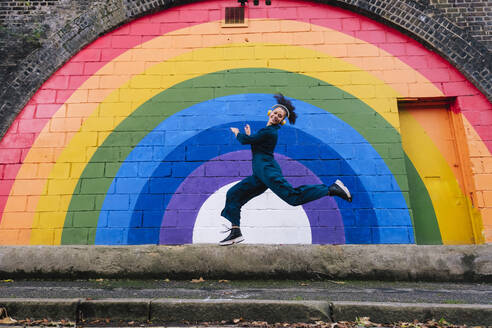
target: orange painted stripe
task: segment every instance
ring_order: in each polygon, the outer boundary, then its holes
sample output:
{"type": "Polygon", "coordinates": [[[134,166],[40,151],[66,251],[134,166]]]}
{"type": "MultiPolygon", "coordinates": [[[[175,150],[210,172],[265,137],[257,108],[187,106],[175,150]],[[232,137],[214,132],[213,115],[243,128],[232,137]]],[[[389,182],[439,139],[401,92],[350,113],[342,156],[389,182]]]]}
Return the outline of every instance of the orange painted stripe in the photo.
{"type": "MultiPolygon", "coordinates": [[[[57,133],[69,133],[58,149],[64,149],[71,142],[74,131],[78,131],[88,116],[95,110],[101,101],[111,102],[110,96],[114,89],[119,87],[144,71],[150,65],[159,63],[180,55],[191,54],[181,58],[192,60],[191,50],[198,48],[221,46],[224,39],[220,38],[201,42],[196,47],[189,43],[189,35],[219,35],[223,31],[218,21],[190,27],[158,37],[124,53],[103,67],[90,78],[67,100],[66,105],[56,112],[41,133],[26,158],[25,162],[43,163],[47,168],[37,178],[39,182],[28,189],[31,200],[25,212],[34,216],[39,199],[47,187],[43,182],[47,180],[50,170],[48,166],[53,167],[57,158],[45,157],[45,149],[39,145],[39,141],[57,137],[57,133]],[[75,104],[75,100],[87,95],[87,104],[75,104]],[[107,66],[112,66],[112,75],[107,75],[107,66]]],[[[365,45],[364,48],[354,48],[355,52],[350,56],[339,52],[339,48],[321,44],[312,44],[311,24],[288,20],[288,26],[299,35],[298,42],[303,39],[308,44],[300,44],[305,48],[326,53],[363,69],[385,82],[389,79],[388,86],[393,87],[404,96],[410,96],[406,88],[391,76],[402,74],[414,81],[430,85],[434,91],[430,93],[435,96],[440,95],[439,90],[404,63],[372,45],[337,31],[326,29],[332,38],[336,35],[337,44],[349,45],[365,45]],[[363,61],[358,51],[368,50],[381,55],[368,61],[363,61]],[[377,69],[381,64],[393,74],[377,69]],[[308,30],[304,34],[298,30],[308,30]]],[[[246,33],[252,30],[268,30],[285,21],[271,20],[251,20],[249,28],[241,33],[232,33],[226,44],[243,41],[243,47],[235,47],[231,51],[247,52],[249,42],[260,39],[266,42],[278,41],[278,36],[274,33],[246,33]]],[[[273,61],[288,61],[296,56],[295,50],[290,49],[288,54],[283,46],[273,45],[269,51],[252,54],[256,58],[263,58],[273,61]],[[272,52],[279,54],[272,56],[272,52]]],[[[326,80],[332,79],[337,74],[339,79],[344,75],[347,85],[359,84],[363,77],[356,70],[349,72],[326,70],[326,80]]],[[[12,212],[10,199],[8,200],[0,228],[10,227],[17,218],[12,212]]],[[[90,138],[95,140],[94,148],[99,145],[97,132],[85,131],[76,138],[90,138]]],[[[16,180],[11,191],[11,196],[25,193],[25,189],[16,180]]],[[[86,161],[85,154],[78,152],[71,155],[75,160],[86,161]]],[[[387,101],[387,106],[391,106],[390,100],[384,100],[385,90],[375,91],[380,93],[381,101],[387,101]]],[[[131,100],[135,102],[144,102],[149,98],[145,95],[131,100]]],[[[26,170],[21,169],[17,177],[21,181],[25,178],[26,170]]],[[[71,171],[72,176],[77,176],[76,170],[83,170],[83,166],[71,171]]],[[[302,70],[302,59],[296,63],[298,70],[302,70]]],[[[108,130],[113,120],[108,116],[108,130]]],[[[208,51],[225,51],[219,48],[208,51]]],[[[190,62],[183,62],[184,65],[194,65],[190,62]]],[[[145,77],[151,84],[152,77],[145,77]]],[[[31,218],[26,224],[33,223],[31,218]]],[[[217,58],[221,58],[222,54],[218,54],[217,58]]],[[[100,124],[104,124],[103,117],[100,124]]],[[[397,114],[395,109],[395,119],[397,114]]]]}

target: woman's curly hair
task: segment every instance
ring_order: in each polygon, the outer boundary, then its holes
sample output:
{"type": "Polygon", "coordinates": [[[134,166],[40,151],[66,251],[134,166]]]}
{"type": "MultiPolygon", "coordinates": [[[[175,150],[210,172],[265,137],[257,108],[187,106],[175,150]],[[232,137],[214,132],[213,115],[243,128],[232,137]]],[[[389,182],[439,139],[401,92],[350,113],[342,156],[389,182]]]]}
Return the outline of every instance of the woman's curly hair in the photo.
{"type": "Polygon", "coordinates": [[[278,93],[274,95],[274,96],[278,104],[285,106],[288,110],[289,112],[288,119],[290,123],[294,125],[296,121],[297,117],[297,114],[293,111],[295,111],[295,107],[292,105],[291,101],[285,98],[281,93],[278,93]]]}

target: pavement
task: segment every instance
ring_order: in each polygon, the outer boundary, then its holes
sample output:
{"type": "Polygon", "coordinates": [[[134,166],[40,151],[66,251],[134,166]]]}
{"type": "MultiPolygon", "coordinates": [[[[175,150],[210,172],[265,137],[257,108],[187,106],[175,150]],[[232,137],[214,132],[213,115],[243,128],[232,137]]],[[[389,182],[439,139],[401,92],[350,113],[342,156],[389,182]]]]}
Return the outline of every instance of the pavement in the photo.
{"type": "Polygon", "coordinates": [[[219,247],[210,245],[188,246],[142,246],[120,247],[107,246],[15,247],[0,247],[0,308],[5,308],[9,316],[18,320],[64,320],[85,325],[100,322],[119,325],[138,324],[142,325],[183,324],[211,322],[227,325],[238,319],[253,322],[310,323],[352,321],[362,317],[370,317],[372,322],[388,323],[436,320],[444,319],[451,324],[492,326],[492,245],[458,246],[359,245],[325,246],[308,245],[292,246],[245,245],[230,247],[219,247]]]}
{"type": "Polygon", "coordinates": [[[452,324],[492,325],[492,284],[486,283],[387,282],[378,281],[306,280],[255,280],[251,281],[207,280],[199,277],[188,281],[176,281],[166,278],[159,280],[124,280],[100,279],[67,281],[53,280],[6,280],[0,283],[0,307],[5,307],[11,317],[17,320],[28,318],[35,319],[64,320],[81,323],[107,319],[113,322],[133,322],[159,324],[165,323],[204,322],[230,322],[235,319],[268,322],[328,322],[353,321],[361,317],[370,317],[373,322],[385,323],[421,321],[444,319],[452,324]]]}

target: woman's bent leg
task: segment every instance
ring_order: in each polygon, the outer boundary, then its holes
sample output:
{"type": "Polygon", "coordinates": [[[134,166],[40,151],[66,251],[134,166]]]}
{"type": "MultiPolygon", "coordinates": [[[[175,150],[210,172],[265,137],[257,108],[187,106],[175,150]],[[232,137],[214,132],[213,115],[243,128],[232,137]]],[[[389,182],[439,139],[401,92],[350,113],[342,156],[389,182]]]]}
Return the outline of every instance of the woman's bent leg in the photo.
{"type": "Polygon", "coordinates": [[[241,207],[253,198],[263,193],[267,188],[263,182],[254,175],[244,179],[229,189],[226,196],[226,203],[224,208],[221,213],[221,215],[231,222],[233,226],[240,226],[240,215],[241,207]]]}
{"type": "Polygon", "coordinates": [[[290,205],[295,206],[304,204],[318,199],[328,195],[329,193],[329,187],[323,184],[311,185],[302,185],[295,188],[290,185],[286,179],[282,176],[277,176],[269,178],[267,182],[267,186],[278,196],[290,205]]]}

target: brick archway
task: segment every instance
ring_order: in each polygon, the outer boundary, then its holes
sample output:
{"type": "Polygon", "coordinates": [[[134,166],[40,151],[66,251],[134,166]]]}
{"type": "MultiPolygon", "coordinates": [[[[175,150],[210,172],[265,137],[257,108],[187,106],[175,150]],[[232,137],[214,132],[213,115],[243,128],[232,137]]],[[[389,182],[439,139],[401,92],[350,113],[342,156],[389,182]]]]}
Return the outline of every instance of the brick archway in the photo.
{"type": "MultiPolygon", "coordinates": [[[[55,33],[38,49],[32,53],[18,65],[18,69],[8,76],[0,96],[1,103],[0,114],[2,121],[0,125],[0,135],[3,136],[17,115],[39,87],[61,66],[85,46],[104,34],[123,24],[142,16],[174,6],[191,2],[184,0],[162,0],[118,1],[112,0],[94,5],[55,33]]],[[[444,14],[436,10],[430,11],[428,7],[412,0],[390,0],[386,1],[372,0],[322,0],[317,2],[338,6],[364,15],[393,27],[410,36],[439,54],[459,70],[491,101],[492,97],[492,56],[485,46],[475,40],[464,31],[446,18],[444,14]]]]}

